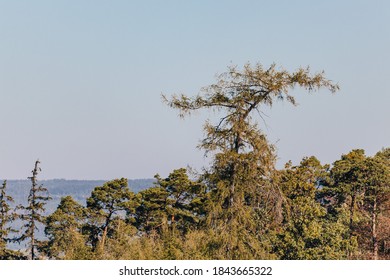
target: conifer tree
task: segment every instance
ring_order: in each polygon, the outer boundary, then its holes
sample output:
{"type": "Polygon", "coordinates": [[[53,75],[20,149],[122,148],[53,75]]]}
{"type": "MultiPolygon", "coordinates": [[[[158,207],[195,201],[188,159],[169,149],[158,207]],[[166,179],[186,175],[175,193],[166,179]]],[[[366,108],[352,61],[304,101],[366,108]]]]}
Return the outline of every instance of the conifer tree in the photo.
{"type": "Polygon", "coordinates": [[[37,224],[45,224],[45,217],[44,215],[46,202],[51,199],[46,188],[38,184],[38,180],[37,177],[41,169],[39,166],[40,163],[38,159],[35,163],[34,169],[32,171],[32,176],[27,178],[31,180],[31,186],[28,198],[28,205],[19,207],[22,211],[20,217],[25,223],[22,228],[24,229],[22,235],[18,239],[19,243],[21,241],[27,240],[28,244],[29,258],[34,261],[38,256],[38,252],[41,248],[41,241],[37,239],[36,234],[38,230],[37,224]]]}
{"type": "Polygon", "coordinates": [[[134,193],[129,190],[127,178],[120,178],[122,179],[117,179],[107,182],[101,186],[96,187],[92,192],[90,197],[87,200],[87,207],[88,223],[84,228],[85,231],[89,232],[90,241],[94,250],[100,250],[99,252],[103,253],[106,239],[113,234],[110,230],[112,230],[111,225],[114,219],[121,213],[125,216],[125,212],[132,212],[135,206],[134,193]]]}
{"type": "Polygon", "coordinates": [[[167,191],[168,195],[166,204],[167,204],[165,211],[166,211],[170,225],[184,233],[190,229],[194,229],[204,219],[205,211],[204,205],[205,191],[205,185],[198,182],[190,180],[187,174],[187,171],[184,167],[179,169],[173,170],[165,180],[158,175],[154,176],[157,180],[156,185],[160,186],[167,191]]]}
{"type": "Polygon", "coordinates": [[[8,249],[6,245],[14,239],[10,235],[18,232],[12,228],[11,224],[17,219],[17,215],[12,208],[10,204],[14,202],[13,198],[7,194],[6,190],[7,186],[7,182],[5,179],[3,183],[0,187],[0,259],[20,259],[21,255],[8,249]]]}
{"type": "MultiPolygon", "coordinates": [[[[347,248],[349,258],[354,258],[356,254],[361,254],[356,249],[360,230],[358,225],[364,224],[365,214],[364,216],[363,209],[364,197],[366,185],[366,180],[364,172],[366,157],[364,150],[360,149],[356,149],[346,154],[341,156],[341,159],[334,162],[331,170],[330,171],[330,178],[329,187],[324,188],[323,192],[331,198],[329,201],[329,207],[330,211],[334,211],[336,215],[340,216],[346,213],[348,217],[345,222],[348,227],[349,237],[348,237],[350,244],[347,248]]],[[[359,250],[362,249],[361,242],[358,243],[359,250]]]]}
{"type": "Polygon", "coordinates": [[[260,111],[263,106],[272,106],[275,100],[285,100],[296,106],[296,100],[290,92],[296,86],[302,87],[310,92],[322,88],[326,88],[333,92],[338,91],[338,86],[325,78],[323,73],[312,75],[308,68],[303,68],[291,73],[283,69],[278,70],[274,64],[266,70],[259,64],[253,66],[246,64],[242,70],[235,67],[230,67],[227,72],[218,76],[216,83],[202,89],[199,95],[193,98],[182,95],[174,95],[169,99],[163,96],[164,101],[171,107],[179,110],[181,118],[199,109],[208,109],[223,113],[220,121],[214,125],[207,121],[204,127],[205,136],[199,147],[212,154],[214,159],[210,170],[205,174],[204,179],[208,186],[211,201],[208,219],[211,226],[219,232],[216,236],[226,235],[226,241],[219,242],[223,247],[227,258],[244,258],[248,256],[261,257],[257,240],[261,237],[255,235],[259,233],[256,226],[254,209],[262,206],[264,199],[273,200],[268,203],[277,205],[280,196],[272,184],[274,171],[275,157],[274,147],[270,145],[254,118],[260,111]]]}
{"type": "Polygon", "coordinates": [[[132,223],[138,230],[140,235],[147,234],[147,235],[156,233],[159,234],[161,233],[163,225],[167,223],[168,217],[166,210],[168,205],[168,201],[169,193],[162,187],[157,185],[147,189],[140,192],[136,195],[137,206],[136,206],[134,215],[131,215],[127,218],[132,221],[132,223]]]}
{"type": "Polygon", "coordinates": [[[390,169],[384,158],[383,158],[379,152],[376,156],[368,158],[365,161],[364,170],[362,170],[365,182],[364,207],[367,212],[369,217],[370,231],[371,251],[372,259],[378,259],[379,245],[378,227],[380,226],[380,222],[379,218],[387,208],[388,203],[390,200],[390,169]]]}
{"type": "Polygon", "coordinates": [[[86,237],[82,235],[82,226],[85,222],[86,217],[85,212],[85,208],[74,200],[70,195],[62,198],[55,212],[50,215],[46,218],[46,222],[45,233],[49,240],[45,251],[50,258],[61,259],[86,259],[91,258],[91,253],[89,249],[86,245],[86,237]]]}
{"type": "Polygon", "coordinates": [[[330,173],[332,181],[331,191],[332,191],[339,204],[346,203],[349,209],[349,227],[352,236],[353,232],[354,220],[357,206],[361,203],[365,185],[364,178],[362,171],[366,157],[363,149],[356,149],[345,155],[342,155],[341,159],[334,163],[330,173]]]}
{"type": "Polygon", "coordinates": [[[8,236],[11,231],[11,227],[9,227],[9,223],[13,221],[14,220],[12,216],[10,213],[11,209],[8,203],[12,203],[13,201],[12,197],[6,195],[6,188],[7,184],[6,180],[5,180],[0,188],[0,256],[2,256],[6,248],[6,247],[8,240],[8,236]]]}
{"type": "Polygon", "coordinates": [[[280,185],[286,199],[283,205],[283,221],[276,237],[274,249],[280,259],[342,259],[347,257],[345,248],[349,245],[348,238],[348,228],[336,219],[332,219],[327,213],[326,208],[321,205],[317,198],[317,190],[322,187],[322,183],[327,179],[329,166],[322,166],[318,159],[313,156],[302,160],[299,166],[292,166],[288,164],[285,169],[281,171],[280,185]]]}
{"type": "Polygon", "coordinates": [[[362,149],[353,150],[346,155],[342,155],[341,159],[335,162],[330,173],[331,180],[329,186],[323,190],[329,197],[329,207],[340,213],[347,210],[349,218],[348,217],[349,238],[351,243],[358,243],[358,252],[349,252],[349,258],[370,258],[377,259],[379,254],[379,243],[378,228],[381,227],[380,219],[386,211],[387,206],[390,200],[390,167],[387,159],[389,152],[384,150],[373,157],[367,157],[362,149]]]}

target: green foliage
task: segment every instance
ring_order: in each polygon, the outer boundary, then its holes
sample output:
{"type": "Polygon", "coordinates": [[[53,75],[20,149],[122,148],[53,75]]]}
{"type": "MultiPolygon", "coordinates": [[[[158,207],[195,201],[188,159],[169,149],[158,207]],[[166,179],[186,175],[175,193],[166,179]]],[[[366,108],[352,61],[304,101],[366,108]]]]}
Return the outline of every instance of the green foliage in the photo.
{"type": "Polygon", "coordinates": [[[330,182],[323,192],[328,196],[328,208],[333,209],[335,213],[342,211],[349,211],[349,220],[347,224],[349,229],[349,238],[351,242],[357,240],[358,244],[358,250],[350,251],[349,258],[370,258],[377,259],[379,254],[383,254],[385,250],[379,251],[379,241],[384,241],[385,235],[380,236],[378,228],[383,227],[380,223],[382,219],[381,214],[384,214],[390,199],[390,172],[388,159],[389,155],[388,149],[385,149],[373,157],[368,157],[364,154],[364,150],[354,150],[347,154],[342,156],[341,159],[335,162],[330,172],[330,182]]]}
{"type": "Polygon", "coordinates": [[[381,153],[379,153],[374,157],[366,159],[364,168],[365,169],[361,171],[364,173],[365,191],[365,199],[366,205],[370,205],[367,207],[372,209],[374,203],[381,204],[388,200],[390,198],[388,197],[390,190],[390,167],[389,163],[390,161],[383,157],[381,153]]]}
{"type": "MultiPolygon", "coordinates": [[[[232,181],[229,172],[215,169],[216,163],[197,180],[190,180],[185,168],[174,170],[165,178],[156,175],[156,185],[135,195],[128,189],[126,179],[116,179],[94,189],[88,199],[86,208],[79,204],[71,196],[63,197],[55,212],[47,217],[45,231],[49,241],[39,243],[42,252],[52,259],[333,259],[388,258],[389,254],[385,244],[389,238],[389,163],[386,149],[371,157],[366,157],[363,150],[355,150],[336,161],[333,167],[323,165],[314,157],[304,158],[299,165],[293,166],[289,162],[283,170],[275,170],[266,176],[255,167],[259,164],[251,157],[252,153],[232,153],[227,156],[221,153],[215,156],[224,166],[224,161],[234,154],[239,163],[235,170],[239,176],[234,179],[236,191],[233,205],[229,200],[229,185],[232,181]],[[350,227],[351,194],[358,193],[354,210],[352,233],[350,227]]],[[[24,259],[24,255],[4,248],[1,259],[24,259]]]]}
{"type": "Polygon", "coordinates": [[[167,201],[169,193],[163,188],[159,186],[156,186],[149,189],[139,192],[136,197],[137,201],[137,206],[135,209],[135,213],[133,223],[141,233],[149,234],[155,231],[159,233],[161,232],[161,229],[164,223],[167,223],[168,218],[166,213],[167,201]]]}
{"type": "Polygon", "coordinates": [[[281,171],[281,187],[286,199],[283,206],[284,212],[284,219],[281,233],[277,233],[274,249],[280,259],[341,259],[346,258],[346,248],[349,244],[345,240],[347,229],[339,220],[327,215],[326,207],[325,209],[316,198],[317,190],[321,187],[321,183],[326,181],[328,166],[322,166],[316,157],[310,157],[302,160],[299,166],[292,166],[288,165],[285,170],[281,171]]]}
{"type": "Polygon", "coordinates": [[[79,204],[70,196],[67,196],[62,198],[55,212],[46,218],[46,222],[45,233],[49,240],[46,249],[46,253],[49,258],[58,259],[90,259],[92,255],[91,256],[90,248],[85,245],[86,241],[86,237],[82,235],[81,229],[86,217],[85,208],[79,204]]]}
{"type": "Polygon", "coordinates": [[[364,210],[368,213],[371,234],[370,235],[370,243],[371,259],[378,259],[379,249],[379,243],[381,239],[379,235],[378,228],[380,225],[380,216],[387,208],[390,201],[390,167],[385,157],[378,153],[376,156],[365,160],[365,165],[362,171],[364,174],[365,189],[364,198],[364,210]]]}
{"type": "Polygon", "coordinates": [[[363,168],[364,162],[366,158],[364,154],[364,150],[354,150],[349,153],[345,155],[342,155],[341,159],[335,162],[331,170],[332,186],[335,194],[340,203],[344,203],[350,197],[355,197],[361,194],[364,188],[364,179],[363,175],[361,171],[363,168]]]}
{"type": "Polygon", "coordinates": [[[98,186],[92,191],[91,195],[87,200],[87,209],[88,223],[85,225],[83,230],[88,233],[91,244],[94,250],[95,251],[99,249],[103,252],[105,243],[107,237],[109,238],[114,235],[115,229],[111,226],[114,219],[121,215],[124,216],[126,212],[133,212],[135,207],[134,193],[129,190],[127,180],[128,179],[122,178],[107,182],[102,186],[98,186]]]}
{"type": "Polygon", "coordinates": [[[142,191],[137,194],[137,205],[132,222],[142,234],[148,234],[154,231],[161,233],[164,226],[168,226],[172,229],[178,230],[182,233],[195,228],[204,220],[205,212],[204,202],[206,189],[204,185],[198,182],[189,179],[186,169],[182,168],[173,171],[168,177],[164,179],[157,175],[155,177],[157,181],[155,187],[142,191]]]}
{"type": "Polygon", "coordinates": [[[157,180],[156,184],[165,190],[167,194],[165,210],[170,226],[185,233],[188,229],[194,229],[204,219],[205,211],[204,206],[203,208],[205,192],[206,190],[204,185],[189,179],[186,169],[183,168],[172,171],[167,178],[163,179],[158,175],[154,176],[157,180]]]}

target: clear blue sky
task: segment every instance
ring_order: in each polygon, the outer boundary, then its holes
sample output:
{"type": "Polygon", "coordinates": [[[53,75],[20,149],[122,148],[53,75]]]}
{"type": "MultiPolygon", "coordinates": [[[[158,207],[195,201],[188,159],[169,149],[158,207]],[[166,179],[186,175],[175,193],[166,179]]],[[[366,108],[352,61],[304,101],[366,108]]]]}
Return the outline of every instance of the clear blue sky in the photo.
{"type": "Polygon", "coordinates": [[[156,172],[164,176],[174,169],[189,165],[199,170],[208,163],[196,146],[203,135],[202,124],[209,115],[205,112],[184,120],[179,119],[176,112],[162,104],[160,95],[181,92],[193,95],[202,87],[213,82],[215,74],[225,71],[228,65],[261,62],[265,67],[274,62],[290,71],[309,64],[314,72],[324,70],[328,78],[339,83],[341,89],[335,96],[325,91],[310,95],[297,91],[298,108],[279,103],[267,112],[267,127],[260,123],[271,141],[278,147],[279,167],[289,160],[298,163],[303,156],[315,155],[324,163],[330,163],[354,148],[364,148],[369,156],[390,144],[390,1],[136,1],[59,0],[54,1],[0,1],[0,178],[27,178],[37,157],[42,161],[42,178],[91,179],[111,179],[119,177],[138,178],[152,177],[156,172]]]}

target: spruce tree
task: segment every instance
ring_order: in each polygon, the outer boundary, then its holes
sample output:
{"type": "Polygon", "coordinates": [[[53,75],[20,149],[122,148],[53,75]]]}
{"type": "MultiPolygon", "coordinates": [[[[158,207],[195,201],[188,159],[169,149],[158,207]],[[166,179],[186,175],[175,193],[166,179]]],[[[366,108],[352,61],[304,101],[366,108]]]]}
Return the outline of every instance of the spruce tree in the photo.
{"type": "Polygon", "coordinates": [[[16,234],[18,232],[12,228],[11,224],[17,219],[17,215],[10,205],[15,202],[12,197],[8,195],[6,191],[7,186],[7,182],[5,179],[3,183],[0,187],[0,259],[20,259],[21,255],[18,253],[7,249],[7,244],[13,241],[12,234],[16,234]]]}
{"type": "Polygon", "coordinates": [[[38,184],[38,180],[37,177],[41,169],[39,166],[40,162],[38,159],[35,163],[34,169],[32,171],[32,176],[27,178],[31,180],[31,186],[28,198],[28,205],[19,207],[22,211],[20,217],[25,223],[22,228],[24,230],[22,234],[19,238],[19,242],[27,240],[28,244],[29,257],[32,261],[38,258],[38,252],[41,248],[41,241],[37,238],[38,224],[45,225],[45,214],[44,216],[46,202],[51,199],[46,188],[42,184],[38,184]]]}
{"type": "Polygon", "coordinates": [[[13,201],[12,197],[6,195],[6,184],[7,184],[6,180],[5,180],[0,188],[0,256],[3,256],[8,240],[8,236],[11,230],[10,226],[9,228],[9,223],[13,221],[13,217],[9,214],[11,209],[8,203],[12,203],[13,201]]]}

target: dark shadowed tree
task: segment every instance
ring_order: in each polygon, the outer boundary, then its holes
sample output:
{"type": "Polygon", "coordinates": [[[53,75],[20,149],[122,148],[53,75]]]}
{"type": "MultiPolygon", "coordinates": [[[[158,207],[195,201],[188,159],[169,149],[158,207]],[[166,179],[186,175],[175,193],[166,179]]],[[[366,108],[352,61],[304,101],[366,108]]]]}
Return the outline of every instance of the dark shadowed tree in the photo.
{"type": "Polygon", "coordinates": [[[135,209],[135,216],[131,215],[129,216],[132,221],[133,225],[138,229],[140,235],[147,234],[157,233],[161,233],[162,228],[164,224],[166,224],[168,219],[166,210],[168,203],[168,198],[169,194],[162,186],[156,186],[151,188],[144,190],[140,192],[136,195],[137,205],[135,209]]]}
{"type": "Polygon", "coordinates": [[[180,231],[180,234],[183,234],[189,230],[196,228],[205,217],[205,186],[198,182],[190,180],[188,176],[186,168],[180,168],[170,173],[167,178],[162,178],[158,175],[154,176],[157,180],[155,187],[144,190],[137,194],[137,204],[133,224],[138,228],[139,232],[149,234],[153,232],[160,234],[164,226],[168,229],[180,231]]]}
{"type": "Polygon", "coordinates": [[[205,214],[204,202],[205,194],[205,186],[198,182],[190,180],[187,174],[187,170],[184,168],[173,170],[167,178],[163,179],[158,175],[154,176],[157,180],[156,184],[164,189],[168,194],[165,211],[168,218],[169,225],[174,228],[184,233],[190,229],[195,229],[204,218],[205,214]]]}
{"type": "Polygon", "coordinates": [[[92,192],[90,197],[87,200],[87,207],[88,223],[84,229],[89,233],[91,243],[94,249],[95,250],[100,248],[103,253],[106,239],[112,235],[115,229],[110,227],[114,219],[121,215],[124,217],[126,212],[132,212],[135,206],[134,193],[129,190],[127,179],[123,178],[110,181],[101,186],[96,187],[92,192]]]}

